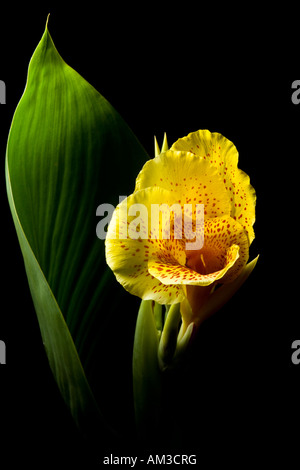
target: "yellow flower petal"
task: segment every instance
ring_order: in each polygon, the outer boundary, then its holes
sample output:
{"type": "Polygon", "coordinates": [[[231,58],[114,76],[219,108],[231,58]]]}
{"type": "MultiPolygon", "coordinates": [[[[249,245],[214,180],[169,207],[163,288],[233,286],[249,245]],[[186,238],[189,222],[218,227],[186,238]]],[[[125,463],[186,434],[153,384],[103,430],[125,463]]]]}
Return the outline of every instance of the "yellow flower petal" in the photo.
{"type": "Polygon", "coordinates": [[[237,167],[238,163],[238,153],[234,144],[219,133],[212,133],[207,130],[201,130],[191,133],[187,136],[180,139],[172,145],[171,150],[186,151],[200,157],[216,168],[229,196],[231,203],[230,215],[239,222],[248,231],[250,244],[254,238],[253,225],[255,221],[255,209],[256,197],[254,188],[250,185],[250,177],[237,167]]]}
{"type": "Polygon", "coordinates": [[[222,169],[222,175],[225,167],[231,167],[236,168],[238,163],[238,152],[234,144],[229,140],[219,133],[212,133],[207,130],[199,130],[189,134],[185,137],[179,139],[172,145],[171,150],[184,151],[192,153],[203,158],[203,159],[208,161],[215,166],[222,169]]]}
{"type": "Polygon", "coordinates": [[[199,250],[194,250],[186,251],[186,265],[184,266],[179,264],[154,260],[149,260],[149,273],[166,285],[175,284],[201,286],[207,286],[218,280],[223,283],[230,282],[238,276],[248,260],[248,251],[249,245],[246,231],[233,219],[229,217],[209,219],[205,220],[204,238],[204,246],[199,250]]]}
{"type": "Polygon", "coordinates": [[[192,285],[201,286],[206,286],[211,284],[224,276],[224,275],[231,267],[235,262],[239,256],[239,246],[235,246],[230,249],[228,260],[223,269],[206,274],[199,273],[188,267],[177,264],[164,263],[155,261],[156,262],[149,262],[149,271],[154,277],[158,279],[164,284],[170,285],[173,284],[192,285]]]}
{"type": "Polygon", "coordinates": [[[240,272],[248,261],[249,253],[249,243],[247,233],[239,223],[232,218],[224,215],[223,217],[205,220],[204,237],[204,245],[202,249],[198,251],[194,250],[186,252],[187,260],[186,264],[193,269],[204,274],[213,273],[217,272],[221,270],[222,274],[222,283],[231,282],[234,278],[238,276],[240,272]]]}
{"type": "Polygon", "coordinates": [[[173,151],[169,150],[154,159],[147,161],[137,178],[135,191],[149,187],[160,187],[166,189],[175,195],[177,201],[181,204],[191,204],[195,213],[195,204],[204,204],[204,215],[207,217],[216,217],[225,214],[230,214],[231,208],[230,196],[218,172],[218,169],[211,165],[210,162],[200,158],[190,153],[173,151]]]}
{"type": "MultiPolygon", "coordinates": [[[[150,273],[148,267],[149,262],[162,262],[176,265],[185,264],[184,240],[176,239],[162,239],[167,222],[163,223],[163,216],[159,229],[153,226],[151,218],[151,204],[163,205],[167,200],[170,205],[177,201],[171,193],[161,188],[156,187],[142,190],[136,192],[120,203],[114,212],[112,219],[109,225],[106,240],[106,258],[108,264],[115,274],[118,281],[132,294],[136,295],[145,300],[151,299],[163,304],[170,304],[182,301],[185,296],[180,285],[164,285],[150,273]],[[142,209],[142,205],[146,209],[148,217],[138,227],[135,223],[140,221],[139,216],[129,215],[130,208],[142,209]],[[132,238],[135,226],[141,230],[136,232],[137,239],[132,238]]],[[[169,236],[172,237],[172,229],[169,236]]]]}

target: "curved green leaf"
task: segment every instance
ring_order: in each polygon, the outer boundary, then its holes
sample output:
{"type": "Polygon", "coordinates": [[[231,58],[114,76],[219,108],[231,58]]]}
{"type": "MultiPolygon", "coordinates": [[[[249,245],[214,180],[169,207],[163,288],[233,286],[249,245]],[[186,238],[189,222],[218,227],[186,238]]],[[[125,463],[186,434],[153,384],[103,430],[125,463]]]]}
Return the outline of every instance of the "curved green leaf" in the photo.
{"type": "Polygon", "coordinates": [[[126,195],[133,190],[134,177],[148,156],[124,121],[108,102],[59,56],[47,28],[30,62],[26,88],[14,115],[7,146],[6,161],[6,174],[8,198],[25,264],[28,279],[41,331],[51,368],[64,398],[71,410],[77,423],[85,413],[96,415],[98,407],[92,395],[88,370],[95,369],[93,350],[103,334],[99,320],[106,317],[107,307],[111,299],[115,309],[120,290],[105,262],[103,241],[96,237],[96,208],[103,203],[118,204],[118,195],[126,195]]]}
{"type": "Polygon", "coordinates": [[[7,193],[19,242],[21,247],[30,288],[40,327],[44,345],[45,346],[50,365],[62,394],[70,408],[77,425],[83,427],[81,421],[83,416],[87,414],[93,415],[96,421],[101,417],[100,413],[88,384],[72,339],[58,305],[24,233],[17,214],[11,189],[11,184],[9,176],[7,164],[6,165],[7,193]]]}

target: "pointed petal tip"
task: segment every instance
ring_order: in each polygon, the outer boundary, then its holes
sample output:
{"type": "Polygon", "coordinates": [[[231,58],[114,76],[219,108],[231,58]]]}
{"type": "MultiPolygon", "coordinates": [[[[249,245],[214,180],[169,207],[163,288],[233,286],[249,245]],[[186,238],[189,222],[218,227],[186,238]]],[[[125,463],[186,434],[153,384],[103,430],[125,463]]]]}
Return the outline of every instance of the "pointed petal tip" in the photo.
{"type": "Polygon", "coordinates": [[[166,152],[169,149],[168,144],[166,131],[165,133],[164,131],[164,135],[162,147],[162,152],[166,152]]]}
{"type": "Polygon", "coordinates": [[[157,141],[156,136],[154,136],[154,153],[156,158],[160,153],[160,149],[157,141]]]}
{"type": "Polygon", "coordinates": [[[260,256],[260,254],[258,254],[253,260],[248,263],[244,269],[246,270],[244,271],[248,274],[247,278],[249,276],[255,267],[257,263],[260,256]]]}

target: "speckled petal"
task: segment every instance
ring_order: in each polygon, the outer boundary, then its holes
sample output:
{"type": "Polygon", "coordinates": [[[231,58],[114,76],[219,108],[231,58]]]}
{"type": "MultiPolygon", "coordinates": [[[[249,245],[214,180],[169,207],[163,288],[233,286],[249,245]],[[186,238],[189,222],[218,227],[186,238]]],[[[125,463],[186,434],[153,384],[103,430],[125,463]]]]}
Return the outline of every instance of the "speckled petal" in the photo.
{"type": "Polygon", "coordinates": [[[222,283],[230,282],[237,277],[247,262],[249,257],[249,243],[247,233],[239,223],[232,218],[227,216],[218,218],[205,220],[204,237],[204,245],[202,249],[198,251],[186,251],[187,260],[186,265],[192,269],[205,275],[222,271],[222,275],[217,278],[222,283]]]}
{"type": "Polygon", "coordinates": [[[170,285],[175,284],[202,286],[207,286],[216,281],[223,283],[229,282],[233,280],[238,276],[248,260],[248,239],[247,234],[243,227],[233,219],[229,217],[209,219],[205,222],[204,248],[198,250],[186,251],[187,260],[185,266],[167,262],[163,262],[162,257],[159,262],[153,259],[149,260],[148,268],[151,275],[158,279],[164,284],[170,285]]]}
{"type": "Polygon", "coordinates": [[[199,158],[191,153],[185,152],[168,150],[154,159],[147,161],[137,178],[135,191],[156,185],[173,193],[180,204],[191,204],[195,213],[195,204],[204,204],[204,215],[207,217],[216,217],[225,214],[230,214],[231,208],[230,196],[218,171],[210,162],[199,158]]]}
{"type": "Polygon", "coordinates": [[[226,273],[233,265],[239,256],[239,247],[235,245],[228,250],[228,257],[226,254],[226,260],[225,265],[222,269],[206,274],[199,273],[188,267],[159,262],[149,262],[149,273],[158,279],[164,284],[170,285],[173,284],[192,285],[199,286],[206,286],[211,284],[224,276],[226,273]]]}
{"type": "Polygon", "coordinates": [[[106,256],[107,262],[119,281],[127,291],[144,299],[151,299],[163,304],[170,304],[183,301],[184,293],[180,285],[164,285],[148,271],[148,264],[154,262],[161,262],[176,265],[185,264],[186,259],[183,240],[171,238],[174,231],[170,230],[170,239],[161,239],[165,229],[162,219],[159,229],[151,225],[151,204],[162,204],[168,201],[168,205],[174,203],[173,194],[161,188],[155,187],[138,191],[127,198],[117,207],[110,222],[106,239],[106,256]],[[130,228],[135,227],[135,221],[141,221],[134,215],[128,215],[130,208],[142,209],[142,205],[146,208],[148,216],[140,225],[140,232],[136,231],[137,239],[132,239],[133,231],[129,238],[130,228]]]}
{"type": "Polygon", "coordinates": [[[173,150],[190,152],[208,162],[218,170],[218,174],[222,181],[230,198],[231,206],[230,215],[235,219],[248,231],[250,244],[254,238],[253,225],[255,221],[255,209],[256,197],[254,188],[250,185],[250,177],[237,167],[238,163],[238,152],[234,144],[219,133],[212,133],[207,130],[201,130],[191,133],[187,136],[176,141],[171,148],[173,150]]]}

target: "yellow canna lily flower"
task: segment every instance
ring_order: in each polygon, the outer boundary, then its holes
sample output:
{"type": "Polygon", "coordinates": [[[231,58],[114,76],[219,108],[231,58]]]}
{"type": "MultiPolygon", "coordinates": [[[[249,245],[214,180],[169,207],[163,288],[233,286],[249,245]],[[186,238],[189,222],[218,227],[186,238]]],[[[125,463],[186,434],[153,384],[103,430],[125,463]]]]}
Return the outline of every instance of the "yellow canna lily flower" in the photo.
{"type": "MultiPolygon", "coordinates": [[[[146,162],[138,176],[134,193],[120,203],[114,212],[108,230],[106,241],[106,258],[118,281],[131,293],[145,300],[153,300],[161,304],[170,304],[181,303],[181,312],[184,332],[190,323],[200,324],[203,319],[201,312],[208,310],[202,307],[211,299],[214,292],[218,292],[217,285],[235,283],[239,285],[238,279],[243,275],[249,256],[249,247],[254,238],[255,205],[256,197],[248,175],[238,168],[238,153],[233,143],[218,133],[211,133],[207,130],[199,130],[175,142],[171,148],[152,159],[146,162]],[[202,209],[202,224],[198,225],[197,218],[202,209]],[[154,213],[153,208],[160,208],[153,225],[154,213]]],[[[226,291],[223,295],[226,299],[226,291]]]]}

